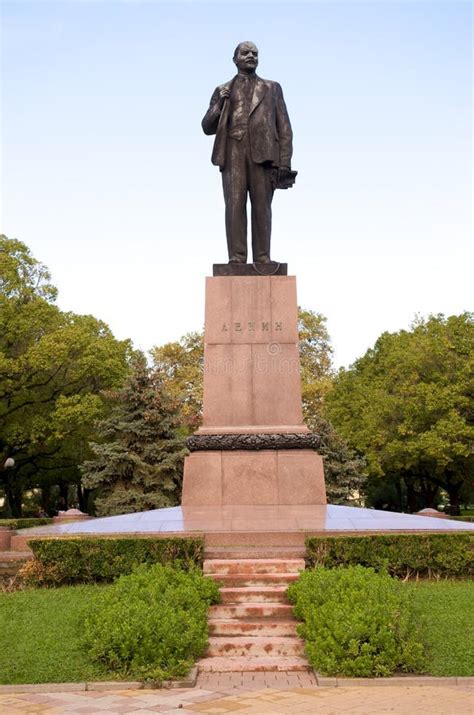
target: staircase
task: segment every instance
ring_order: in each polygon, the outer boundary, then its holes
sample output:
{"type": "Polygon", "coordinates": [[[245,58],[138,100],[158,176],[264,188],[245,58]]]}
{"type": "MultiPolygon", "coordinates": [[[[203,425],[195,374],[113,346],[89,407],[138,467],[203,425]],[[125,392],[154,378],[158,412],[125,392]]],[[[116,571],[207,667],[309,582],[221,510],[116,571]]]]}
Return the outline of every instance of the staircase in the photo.
{"type": "Polygon", "coordinates": [[[209,616],[209,646],[205,657],[198,662],[200,672],[269,671],[308,671],[310,667],[304,656],[304,642],[296,635],[296,622],[292,615],[292,607],[287,600],[286,591],[289,584],[297,579],[300,571],[306,566],[300,548],[235,548],[233,553],[227,546],[221,553],[219,549],[207,550],[207,558],[204,562],[204,573],[220,582],[221,604],[210,607],[209,616]]]}
{"type": "Polygon", "coordinates": [[[16,532],[7,527],[0,527],[0,586],[5,581],[7,583],[13,579],[25,562],[33,557],[33,555],[26,542],[26,536],[18,536],[16,532]]]}
{"type": "Polygon", "coordinates": [[[31,551],[0,551],[0,577],[14,577],[26,561],[31,559],[32,555],[31,551]]]}

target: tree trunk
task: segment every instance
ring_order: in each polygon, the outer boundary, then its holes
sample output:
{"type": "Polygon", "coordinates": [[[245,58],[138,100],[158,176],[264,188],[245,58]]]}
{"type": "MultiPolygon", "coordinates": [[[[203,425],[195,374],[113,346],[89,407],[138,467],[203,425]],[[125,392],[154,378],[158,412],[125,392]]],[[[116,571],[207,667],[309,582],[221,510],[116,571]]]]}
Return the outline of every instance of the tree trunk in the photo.
{"type": "Polygon", "coordinates": [[[447,492],[449,497],[449,504],[444,511],[449,514],[455,516],[459,516],[461,512],[460,511],[460,493],[464,482],[452,483],[447,482],[445,486],[447,492]]]}
{"type": "Polygon", "coordinates": [[[93,490],[85,488],[79,483],[77,486],[77,494],[79,506],[80,510],[85,513],[89,513],[88,509],[89,507],[89,497],[93,490]]]}
{"type": "Polygon", "coordinates": [[[41,487],[41,510],[47,514],[50,514],[51,508],[51,485],[48,484],[41,487]]]}
{"type": "Polygon", "coordinates": [[[22,515],[22,488],[17,484],[13,478],[14,475],[5,470],[5,474],[4,478],[5,482],[4,490],[5,498],[4,510],[7,518],[20,518],[22,515]]]}
{"type": "Polygon", "coordinates": [[[59,492],[59,510],[63,511],[67,511],[68,507],[68,499],[69,483],[62,481],[58,482],[59,492]]]}
{"type": "Polygon", "coordinates": [[[399,477],[394,480],[395,488],[397,493],[398,505],[398,511],[402,512],[404,507],[403,502],[403,496],[402,483],[400,478],[399,477]]]}
{"type": "Polygon", "coordinates": [[[22,487],[18,484],[13,486],[12,493],[12,513],[15,518],[22,518],[22,509],[23,491],[22,487]]]}
{"type": "Polygon", "coordinates": [[[437,508],[437,499],[439,487],[430,482],[426,479],[422,478],[420,481],[421,494],[423,502],[422,508],[437,508]]]}
{"type": "Polygon", "coordinates": [[[13,515],[13,501],[12,484],[11,486],[9,475],[6,475],[5,478],[4,491],[5,499],[4,506],[4,510],[6,518],[11,518],[13,515]]]}
{"type": "Polygon", "coordinates": [[[405,477],[404,479],[406,487],[407,495],[407,512],[412,513],[418,511],[418,501],[412,478],[410,477],[405,477]]]}

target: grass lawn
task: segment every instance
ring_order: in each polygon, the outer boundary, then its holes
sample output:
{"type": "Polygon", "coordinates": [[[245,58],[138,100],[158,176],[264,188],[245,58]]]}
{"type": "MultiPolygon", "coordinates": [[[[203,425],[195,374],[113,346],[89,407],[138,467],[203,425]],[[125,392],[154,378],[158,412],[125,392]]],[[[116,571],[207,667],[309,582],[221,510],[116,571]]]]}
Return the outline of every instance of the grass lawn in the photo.
{"type": "MultiPolygon", "coordinates": [[[[48,589],[40,589],[0,595],[0,683],[16,683],[67,682],[111,679],[115,676],[90,663],[80,644],[81,626],[85,610],[103,586],[88,585],[48,589]]],[[[437,676],[474,675],[474,581],[420,581],[406,586],[414,591],[416,606],[425,621],[424,631],[429,650],[429,674],[437,676]]]]}
{"type": "Polygon", "coordinates": [[[474,676],[474,581],[421,581],[408,587],[414,589],[416,606],[425,621],[424,632],[428,648],[429,674],[435,676],[474,676]]]}
{"type": "Polygon", "coordinates": [[[108,587],[89,585],[47,589],[30,590],[8,594],[0,593],[0,682],[12,684],[54,682],[76,682],[88,680],[113,679],[111,675],[88,661],[86,653],[82,651],[79,643],[84,609],[91,603],[99,589],[108,587]]]}

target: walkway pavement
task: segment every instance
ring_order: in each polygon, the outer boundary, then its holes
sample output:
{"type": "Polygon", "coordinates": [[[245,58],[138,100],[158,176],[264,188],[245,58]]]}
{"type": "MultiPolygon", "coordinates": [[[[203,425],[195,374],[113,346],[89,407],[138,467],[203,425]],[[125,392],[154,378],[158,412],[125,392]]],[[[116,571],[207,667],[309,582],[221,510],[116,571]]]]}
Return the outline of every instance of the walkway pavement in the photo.
{"type": "Polygon", "coordinates": [[[199,678],[196,688],[177,690],[130,690],[10,694],[0,695],[0,712],[6,715],[60,715],[64,713],[82,713],[108,715],[127,713],[138,715],[151,715],[156,712],[165,715],[288,715],[340,715],[377,715],[385,713],[409,715],[474,715],[474,686],[397,686],[318,688],[314,677],[308,673],[204,673],[199,678]]]}

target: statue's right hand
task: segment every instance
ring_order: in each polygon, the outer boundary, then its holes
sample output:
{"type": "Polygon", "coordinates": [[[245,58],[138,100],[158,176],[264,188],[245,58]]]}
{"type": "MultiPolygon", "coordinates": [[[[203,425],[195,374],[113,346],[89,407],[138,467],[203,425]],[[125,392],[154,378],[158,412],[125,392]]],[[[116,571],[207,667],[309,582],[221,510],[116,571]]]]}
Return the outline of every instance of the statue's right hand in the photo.
{"type": "Polygon", "coordinates": [[[230,88],[228,87],[222,87],[219,91],[219,98],[221,105],[225,100],[225,99],[229,98],[230,94],[230,88]]]}

